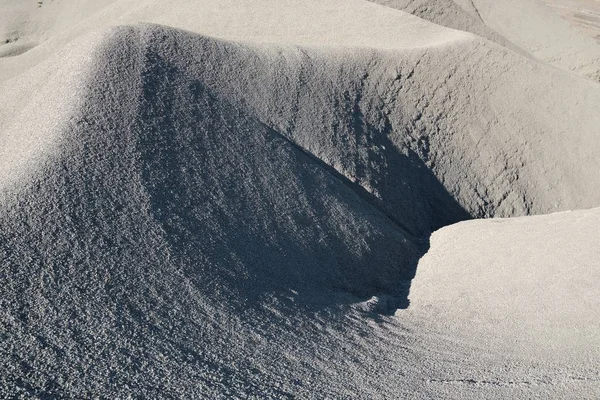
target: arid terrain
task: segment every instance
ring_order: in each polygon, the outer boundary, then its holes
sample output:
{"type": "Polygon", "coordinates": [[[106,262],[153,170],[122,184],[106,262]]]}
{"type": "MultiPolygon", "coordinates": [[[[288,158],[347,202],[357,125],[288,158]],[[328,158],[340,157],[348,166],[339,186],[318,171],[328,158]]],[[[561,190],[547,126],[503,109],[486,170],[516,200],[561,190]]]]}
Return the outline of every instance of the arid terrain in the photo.
{"type": "Polygon", "coordinates": [[[600,44],[598,40],[598,1],[536,0],[38,0],[0,0],[0,398],[13,399],[248,399],[528,399],[599,399],[600,395],[600,44]]]}
{"type": "Polygon", "coordinates": [[[600,0],[545,0],[546,3],[555,11],[566,19],[570,21],[583,32],[599,41],[600,41],[600,0]]]}

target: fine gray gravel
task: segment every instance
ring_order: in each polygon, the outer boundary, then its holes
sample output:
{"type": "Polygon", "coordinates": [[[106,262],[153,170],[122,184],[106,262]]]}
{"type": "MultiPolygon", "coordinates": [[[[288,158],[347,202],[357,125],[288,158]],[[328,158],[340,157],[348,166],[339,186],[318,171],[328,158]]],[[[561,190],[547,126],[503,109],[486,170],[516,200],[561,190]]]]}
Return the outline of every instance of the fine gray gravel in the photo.
{"type": "Polygon", "coordinates": [[[39,2],[35,7],[13,0],[0,0],[0,36],[0,119],[0,398],[491,398],[598,398],[600,383],[598,208],[600,197],[600,85],[594,79],[599,66],[595,47],[558,17],[532,33],[513,17],[521,11],[533,16],[542,3],[525,0],[518,6],[484,0],[427,2],[342,0],[176,1],[39,2]],[[547,29],[572,35],[537,48],[547,29]],[[573,209],[582,211],[534,216],[573,209]]]}

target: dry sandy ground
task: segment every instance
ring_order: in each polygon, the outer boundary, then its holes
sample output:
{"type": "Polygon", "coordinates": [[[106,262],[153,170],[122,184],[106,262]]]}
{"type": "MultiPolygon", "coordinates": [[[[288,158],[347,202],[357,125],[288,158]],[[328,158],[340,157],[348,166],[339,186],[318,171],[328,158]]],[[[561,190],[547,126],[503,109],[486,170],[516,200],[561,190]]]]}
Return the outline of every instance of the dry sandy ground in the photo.
{"type": "Polygon", "coordinates": [[[600,41],[600,1],[596,0],[545,0],[547,4],[559,14],[567,19],[584,32],[599,41],[600,41]]]}
{"type": "Polygon", "coordinates": [[[0,398],[381,398],[572,398],[600,398],[600,208],[600,45],[536,0],[376,0],[201,0],[22,1],[0,0],[0,151],[0,398]]]}

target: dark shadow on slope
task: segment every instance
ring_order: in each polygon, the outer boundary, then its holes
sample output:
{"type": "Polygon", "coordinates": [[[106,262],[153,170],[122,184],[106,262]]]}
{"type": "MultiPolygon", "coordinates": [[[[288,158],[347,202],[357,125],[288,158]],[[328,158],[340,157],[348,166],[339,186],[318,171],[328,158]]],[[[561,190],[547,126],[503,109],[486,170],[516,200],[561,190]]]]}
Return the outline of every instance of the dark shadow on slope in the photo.
{"type": "Polygon", "coordinates": [[[198,287],[205,287],[207,296],[213,294],[242,301],[235,307],[246,307],[269,290],[300,288],[307,293],[320,289],[349,293],[348,302],[375,297],[388,299],[373,309],[378,313],[387,314],[398,308],[408,308],[408,295],[418,262],[428,248],[424,237],[441,226],[469,217],[445,189],[415,152],[400,153],[388,138],[389,124],[381,131],[368,124],[356,106],[348,119],[356,135],[368,139],[367,148],[375,147],[390,171],[404,171],[403,176],[386,173],[379,185],[381,197],[375,196],[290,140],[265,126],[211,93],[201,82],[187,76],[152,47],[159,42],[151,43],[146,55],[146,69],[143,75],[143,97],[138,118],[140,125],[139,147],[143,163],[142,178],[150,196],[154,217],[162,224],[174,258],[198,287]],[[386,198],[402,198],[403,194],[410,201],[422,201],[427,211],[417,213],[419,217],[428,218],[425,232],[413,230],[396,216],[386,198]],[[366,222],[354,232],[339,232],[340,228],[351,226],[357,219],[366,222]],[[348,247],[349,240],[364,244],[364,250],[348,247]],[[408,192],[407,188],[415,188],[420,197],[408,192]],[[341,200],[327,198],[333,194],[340,196],[341,200]],[[346,207],[341,211],[334,207],[346,207]]]}
{"type": "MultiPolygon", "coordinates": [[[[412,281],[415,276],[419,260],[427,253],[430,247],[430,234],[420,235],[397,218],[387,212],[382,200],[374,196],[358,183],[351,181],[336,170],[311,153],[290,140],[286,136],[281,135],[290,145],[298,149],[316,164],[337,178],[359,196],[385,215],[399,228],[410,235],[412,242],[416,245],[417,251],[413,258],[407,265],[405,278],[397,282],[396,288],[390,292],[375,294],[370,298],[361,297],[359,301],[369,303],[368,311],[372,316],[381,315],[393,315],[397,309],[407,309],[410,304],[409,295],[412,281]]],[[[431,222],[430,228],[431,232],[448,225],[471,218],[469,214],[456,202],[418,156],[415,152],[410,151],[408,157],[393,151],[388,151],[385,158],[397,168],[401,167],[405,171],[409,165],[420,173],[410,178],[414,186],[419,185],[431,188],[431,198],[427,200],[435,217],[431,222]]],[[[365,125],[368,129],[375,130],[372,126],[364,123],[361,114],[357,112],[354,116],[356,120],[355,128],[360,131],[365,125]]],[[[382,143],[385,143],[386,148],[394,149],[386,134],[382,134],[382,143]]],[[[392,187],[398,183],[391,180],[386,183],[392,187]]]]}
{"type": "MultiPolygon", "coordinates": [[[[325,314],[328,328],[334,317],[345,323],[343,309],[374,297],[380,299],[373,314],[390,312],[394,304],[404,304],[402,285],[410,280],[424,248],[377,209],[372,195],[299,149],[243,112],[210,95],[200,80],[193,81],[149,51],[138,115],[130,115],[130,104],[137,104],[127,79],[136,79],[137,65],[127,62],[133,54],[117,42],[88,92],[83,115],[69,127],[64,146],[57,158],[24,192],[15,193],[14,207],[0,206],[0,275],[11,277],[0,299],[7,307],[0,320],[10,328],[2,333],[3,354],[14,354],[14,360],[0,359],[0,387],[21,386],[24,396],[49,396],[77,398],[99,397],[120,398],[135,390],[143,397],[197,397],[216,383],[236,394],[240,378],[253,364],[252,336],[261,324],[261,337],[276,342],[282,334],[300,332],[304,326],[286,322],[318,320],[310,315],[294,316],[299,310],[325,314]],[[273,293],[275,305],[273,314],[251,310],[273,293]],[[289,315],[277,316],[285,293],[298,293],[296,303],[289,299],[289,315]],[[237,354],[243,364],[231,363],[231,354],[237,354]],[[28,362],[14,369],[20,359],[28,362]],[[238,353],[247,344],[250,350],[238,353]],[[239,344],[235,339],[249,338],[239,344]]],[[[250,390],[258,394],[268,373],[251,371],[250,390]]],[[[316,321],[315,338],[324,337],[316,321]]],[[[399,158],[409,166],[419,161],[399,158]]],[[[281,348],[274,355],[287,355],[281,348]]],[[[132,40],[125,31],[122,40],[132,40]]]]}
{"type": "Polygon", "coordinates": [[[357,141],[362,141],[367,151],[369,164],[384,164],[386,169],[381,171],[374,182],[380,196],[368,195],[373,203],[400,226],[404,227],[415,236],[421,238],[427,237],[432,232],[444,226],[470,219],[470,214],[461,206],[436,177],[425,163],[429,156],[429,144],[426,135],[411,146],[407,145],[401,152],[390,139],[393,129],[387,117],[383,117],[382,129],[368,122],[361,108],[362,92],[361,87],[352,103],[352,112],[349,116],[351,129],[357,137],[357,141]],[[399,216],[398,209],[403,210],[399,216]]]}

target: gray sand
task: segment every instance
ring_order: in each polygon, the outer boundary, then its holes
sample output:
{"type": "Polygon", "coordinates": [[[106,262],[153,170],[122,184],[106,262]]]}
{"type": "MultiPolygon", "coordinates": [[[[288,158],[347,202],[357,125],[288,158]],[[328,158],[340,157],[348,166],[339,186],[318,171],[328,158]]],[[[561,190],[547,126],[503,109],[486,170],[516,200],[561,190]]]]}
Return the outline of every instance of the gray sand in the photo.
{"type": "Polygon", "coordinates": [[[0,79],[0,398],[569,398],[600,397],[599,209],[600,197],[600,84],[596,83],[600,46],[537,2],[447,1],[274,1],[160,1],[42,2],[34,6],[11,0],[0,1],[0,79]],[[519,12],[532,17],[531,26],[514,19],[519,12]],[[554,16],[537,24],[537,12],[554,16]]]}

